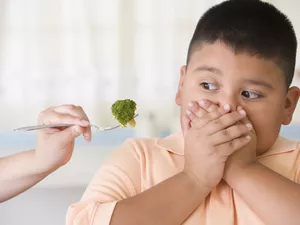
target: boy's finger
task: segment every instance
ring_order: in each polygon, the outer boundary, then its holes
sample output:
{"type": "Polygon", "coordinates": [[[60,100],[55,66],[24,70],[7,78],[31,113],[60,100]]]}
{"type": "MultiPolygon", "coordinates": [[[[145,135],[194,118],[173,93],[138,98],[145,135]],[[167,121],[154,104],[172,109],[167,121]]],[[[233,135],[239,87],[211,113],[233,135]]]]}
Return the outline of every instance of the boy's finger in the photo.
{"type": "Polygon", "coordinates": [[[196,116],[199,118],[203,117],[205,115],[209,112],[211,112],[218,109],[218,106],[210,101],[208,100],[202,99],[204,100],[200,100],[199,103],[195,101],[189,103],[188,106],[188,110],[192,112],[196,116]]]}
{"type": "MultiPolygon", "coordinates": [[[[214,111],[210,113],[208,113],[201,118],[194,122],[195,126],[195,128],[201,128],[207,125],[211,122],[215,120],[218,122],[218,119],[226,114],[230,111],[230,106],[227,104],[222,107],[218,107],[217,110],[214,111]]],[[[216,122],[215,124],[217,124],[216,122]]]]}
{"type": "MultiPolygon", "coordinates": [[[[250,124],[253,128],[253,126],[251,122],[247,116],[245,116],[242,120],[238,121],[240,122],[247,126],[250,126],[250,124]]],[[[237,109],[239,111],[244,109],[240,106],[238,106],[237,109]]],[[[253,129],[251,130],[252,134],[254,132],[255,134],[255,130],[253,129]]]]}
{"type": "Polygon", "coordinates": [[[212,112],[218,109],[220,107],[216,104],[215,104],[212,102],[208,100],[201,100],[199,103],[200,106],[208,112],[212,112]]]}
{"type": "MultiPolygon", "coordinates": [[[[200,118],[204,116],[206,113],[207,115],[207,111],[205,109],[200,106],[198,102],[193,102],[195,101],[191,102],[188,105],[188,109],[191,113],[192,112],[193,115],[191,115],[199,118],[200,118]]],[[[191,120],[195,119],[192,116],[191,120]]]]}
{"type": "Polygon", "coordinates": [[[198,116],[191,110],[186,110],[186,115],[189,119],[191,124],[197,120],[198,118],[198,116]]]}
{"type": "Polygon", "coordinates": [[[227,157],[234,153],[236,151],[237,151],[250,142],[251,138],[250,134],[245,136],[242,136],[233,140],[229,142],[218,145],[216,149],[217,149],[218,153],[223,155],[227,157]]]}
{"type": "Polygon", "coordinates": [[[239,123],[224,129],[217,132],[211,136],[213,145],[218,145],[232,141],[237,138],[247,135],[252,128],[252,126],[251,125],[247,126],[241,123],[239,123]]]}
{"type": "MultiPolygon", "coordinates": [[[[209,117],[208,120],[210,120],[206,127],[206,130],[208,135],[212,135],[218,132],[236,124],[237,123],[246,116],[246,112],[244,110],[231,112],[232,113],[225,113],[219,117],[218,114],[221,114],[218,109],[216,119],[212,119],[212,121],[209,117]]],[[[207,113],[208,117],[215,112],[211,112],[213,113],[208,114],[207,113]]],[[[220,109],[222,108],[221,106],[220,109]]]]}

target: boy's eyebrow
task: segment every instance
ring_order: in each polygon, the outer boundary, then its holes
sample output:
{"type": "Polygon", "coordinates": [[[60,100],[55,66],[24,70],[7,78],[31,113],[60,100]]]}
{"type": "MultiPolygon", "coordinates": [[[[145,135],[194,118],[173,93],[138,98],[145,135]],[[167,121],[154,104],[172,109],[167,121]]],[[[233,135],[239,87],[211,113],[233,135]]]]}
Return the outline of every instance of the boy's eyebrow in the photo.
{"type": "Polygon", "coordinates": [[[260,80],[246,79],[245,82],[252,85],[262,86],[267,88],[270,89],[274,89],[274,87],[270,84],[264,81],[260,80]]]}
{"type": "Polygon", "coordinates": [[[200,66],[198,67],[193,71],[208,71],[219,75],[223,75],[221,70],[218,70],[220,69],[214,67],[208,66],[202,65],[204,66],[200,66]]]}

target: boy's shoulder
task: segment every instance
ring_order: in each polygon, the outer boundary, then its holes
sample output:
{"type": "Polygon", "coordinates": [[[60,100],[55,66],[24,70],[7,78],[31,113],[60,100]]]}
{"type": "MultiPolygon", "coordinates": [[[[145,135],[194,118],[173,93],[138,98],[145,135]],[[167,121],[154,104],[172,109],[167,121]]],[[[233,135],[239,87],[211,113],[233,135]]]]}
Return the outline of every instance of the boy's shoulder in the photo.
{"type": "Polygon", "coordinates": [[[298,152],[299,152],[300,148],[300,141],[298,140],[291,140],[286,138],[282,136],[279,136],[273,146],[267,151],[258,157],[259,158],[261,158],[274,155],[280,155],[285,153],[298,152]]]}
{"type": "Polygon", "coordinates": [[[170,153],[178,154],[179,155],[183,155],[184,149],[184,141],[183,137],[181,133],[175,133],[163,138],[135,138],[127,139],[124,144],[125,145],[139,152],[160,151],[166,151],[170,153]]]}
{"type": "Polygon", "coordinates": [[[259,162],[281,175],[285,177],[298,183],[298,179],[296,175],[299,168],[300,162],[300,142],[295,140],[290,140],[281,136],[279,136],[277,140],[273,146],[267,151],[258,157],[259,162]]]}

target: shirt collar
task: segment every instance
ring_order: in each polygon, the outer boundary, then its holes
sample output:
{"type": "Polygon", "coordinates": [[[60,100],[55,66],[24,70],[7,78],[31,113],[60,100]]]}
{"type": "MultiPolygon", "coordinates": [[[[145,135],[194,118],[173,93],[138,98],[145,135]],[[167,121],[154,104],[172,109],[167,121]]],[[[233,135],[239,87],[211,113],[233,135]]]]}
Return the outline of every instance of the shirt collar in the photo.
{"type": "MultiPolygon", "coordinates": [[[[183,134],[181,133],[175,133],[163,139],[157,139],[156,142],[156,146],[157,146],[175,154],[180,155],[184,155],[184,141],[183,134]]],[[[268,156],[285,153],[293,151],[297,149],[298,142],[296,141],[289,140],[281,136],[279,136],[273,146],[267,151],[259,156],[257,157],[260,158],[268,156]]]]}
{"type": "Polygon", "coordinates": [[[285,138],[281,136],[279,136],[273,146],[267,151],[257,157],[257,158],[261,158],[273,155],[275,155],[290,152],[291,152],[297,149],[298,147],[298,142],[296,141],[290,140],[285,138]]]}
{"type": "Polygon", "coordinates": [[[181,133],[175,133],[163,139],[157,139],[156,143],[156,147],[157,146],[175,154],[182,155],[184,155],[184,141],[183,134],[181,133]]]}

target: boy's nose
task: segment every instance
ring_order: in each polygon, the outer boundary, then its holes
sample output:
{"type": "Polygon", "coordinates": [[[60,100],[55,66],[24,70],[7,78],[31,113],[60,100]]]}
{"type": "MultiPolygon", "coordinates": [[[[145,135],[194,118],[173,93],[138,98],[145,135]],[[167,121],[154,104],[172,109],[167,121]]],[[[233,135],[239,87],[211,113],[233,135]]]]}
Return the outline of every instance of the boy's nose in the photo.
{"type": "Polygon", "coordinates": [[[231,96],[233,95],[229,96],[224,95],[220,96],[218,103],[219,106],[224,106],[222,105],[228,104],[230,105],[231,111],[236,111],[238,106],[240,106],[239,100],[238,100],[236,96],[231,96]]]}

